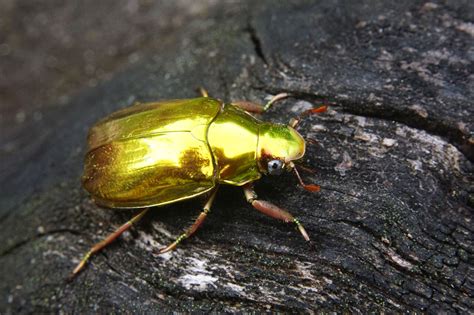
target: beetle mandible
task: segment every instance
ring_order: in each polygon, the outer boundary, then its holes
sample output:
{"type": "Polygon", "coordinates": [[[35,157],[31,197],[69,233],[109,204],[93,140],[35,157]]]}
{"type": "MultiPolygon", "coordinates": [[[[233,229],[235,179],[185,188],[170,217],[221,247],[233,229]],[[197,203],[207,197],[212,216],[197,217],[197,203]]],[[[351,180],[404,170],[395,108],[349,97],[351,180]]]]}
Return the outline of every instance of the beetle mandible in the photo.
{"type": "MultiPolygon", "coordinates": [[[[144,208],[130,220],[89,250],[73,271],[73,275],[81,271],[91,256],[109,244],[143,217],[150,208],[204,195],[208,196],[202,211],[192,225],[172,243],[159,251],[164,253],[173,249],[184,239],[192,235],[203,223],[210,210],[220,183],[243,187],[245,198],[255,209],[271,217],[296,225],[305,240],[309,241],[308,235],[302,224],[288,212],[267,201],[259,200],[253,188],[253,182],[261,178],[262,174],[279,175],[284,171],[294,171],[301,185],[309,191],[319,191],[319,185],[304,184],[293,161],[303,158],[305,151],[305,141],[295,128],[302,116],[293,120],[287,125],[264,122],[253,117],[249,112],[262,113],[278,100],[288,97],[286,93],[277,94],[264,106],[246,101],[239,101],[228,104],[208,96],[207,90],[201,89],[202,98],[184,99],[137,104],[118,111],[99,121],[90,129],[82,183],[97,204],[111,208],[144,208]]],[[[324,112],[327,107],[323,106],[302,113],[307,114],[324,112]]]]}

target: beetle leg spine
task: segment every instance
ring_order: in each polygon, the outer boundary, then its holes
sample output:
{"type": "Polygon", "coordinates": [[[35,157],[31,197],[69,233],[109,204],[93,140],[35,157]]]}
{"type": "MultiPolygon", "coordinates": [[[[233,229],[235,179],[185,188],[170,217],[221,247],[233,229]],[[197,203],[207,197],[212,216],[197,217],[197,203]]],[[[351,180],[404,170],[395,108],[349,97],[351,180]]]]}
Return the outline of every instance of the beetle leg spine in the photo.
{"type": "Polygon", "coordinates": [[[187,233],[185,233],[181,234],[177,239],[176,241],[177,245],[179,243],[183,240],[188,237],[187,233]]]}

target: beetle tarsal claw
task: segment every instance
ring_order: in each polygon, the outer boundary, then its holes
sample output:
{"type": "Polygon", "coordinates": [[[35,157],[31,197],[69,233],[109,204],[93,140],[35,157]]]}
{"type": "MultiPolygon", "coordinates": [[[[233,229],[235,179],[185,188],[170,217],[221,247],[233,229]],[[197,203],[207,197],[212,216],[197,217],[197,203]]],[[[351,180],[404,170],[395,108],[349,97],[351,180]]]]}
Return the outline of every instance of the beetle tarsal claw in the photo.
{"type": "Polygon", "coordinates": [[[72,273],[72,276],[74,276],[80,272],[84,267],[89,259],[92,253],[92,251],[89,251],[89,252],[85,254],[83,258],[75,268],[72,273]]]}
{"type": "Polygon", "coordinates": [[[324,105],[317,108],[310,109],[305,111],[297,117],[290,120],[289,125],[294,128],[298,128],[297,127],[303,118],[304,117],[313,114],[317,114],[321,113],[326,112],[328,107],[327,105],[324,105]]]}
{"type": "Polygon", "coordinates": [[[179,243],[186,238],[187,238],[187,234],[185,233],[183,233],[171,244],[166,247],[161,249],[159,252],[161,254],[168,252],[176,248],[179,243]]]}
{"type": "Polygon", "coordinates": [[[298,179],[301,186],[306,190],[312,192],[319,192],[320,190],[320,186],[315,184],[305,184],[302,179],[295,165],[293,165],[293,169],[298,179]]]}
{"type": "Polygon", "coordinates": [[[310,241],[310,239],[305,229],[302,224],[301,224],[297,218],[295,218],[294,217],[293,222],[297,225],[298,229],[306,241],[310,241]]]}
{"type": "Polygon", "coordinates": [[[303,188],[308,191],[313,192],[319,192],[320,190],[320,186],[315,184],[306,184],[308,185],[304,185],[303,188]]]}

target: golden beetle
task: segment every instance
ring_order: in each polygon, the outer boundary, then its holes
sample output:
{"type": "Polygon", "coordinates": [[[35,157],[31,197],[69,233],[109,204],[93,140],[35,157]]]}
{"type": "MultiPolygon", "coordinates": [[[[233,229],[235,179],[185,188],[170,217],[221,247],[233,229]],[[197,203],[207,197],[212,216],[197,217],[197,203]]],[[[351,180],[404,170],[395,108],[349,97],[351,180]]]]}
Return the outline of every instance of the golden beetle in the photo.
{"type": "MultiPolygon", "coordinates": [[[[300,222],[289,213],[267,201],[259,200],[253,189],[253,183],[264,174],[279,175],[285,170],[294,170],[301,185],[309,191],[319,191],[319,186],[303,183],[293,161],[301,159],[305,152],[305,141],[295,128],[300,119],[294,119],[287,125],[263,122],[253,117],[248,112],[261,113],[270,107],[272,103],[288,96],[284,93],[276,95],[264,106],[245,101],[232,102],[228,105],[217,99],[210,98],[205,90],[201,89],[202,98],[173,100],[147,103],[139,103],[111,114],[92,127],[88,136],[88,148],[82,180],[84,188],[90,193],[97,204],[111,208],[145,208],[101,242],[92,247],[73,271],[74,276],[84,267],[90,256],[105,247],[145,215],[150,207],[168,204],[207,194],[207,201],[193,225],[168,246],[160,250],[160,254],[174,249],[181,241],[194,233],[201,225],[209,212],[219,185],[226,184],[243,187],[246,199],[254,208],[267,215],[288,222],[294,222],[305,239],[309,242],[309,237],[300,222]]],[[[304,113],[318,113],[327,110],[325,105],[304,113]]]]}

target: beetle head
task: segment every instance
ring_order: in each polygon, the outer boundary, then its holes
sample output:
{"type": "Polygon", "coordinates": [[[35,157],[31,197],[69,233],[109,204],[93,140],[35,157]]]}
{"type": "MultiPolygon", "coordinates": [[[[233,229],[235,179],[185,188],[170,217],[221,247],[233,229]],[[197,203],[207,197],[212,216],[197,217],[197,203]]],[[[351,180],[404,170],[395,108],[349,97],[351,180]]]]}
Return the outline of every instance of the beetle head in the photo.
{"type": "Polygon", "coordinates": [[[292,126],[268,123],[264,123],[260,125],[257,152],[258,167],[263,174],[280,175],[285,170],[289,171],[293,170],[304,189],[311,191],[319,191],[320,186],[312,184],[304,184],[293,161],[300,159],[304,156],[306,144],[303,138],[292,126]]]}
{"type": "Polygon", "coordinates": [[[268,123],[264,123],[260,126],[259,133],[259,137],[257,151],[257,158],[260,171],[265,174],[269,173],[277,175],[282,172],[277,172],[277,168],[290,170],[294,167],[292,161],[297,160],[303,157],[305,152],[305,141],[301,135],[292,127],[284,125],[268,123]],[[274,172],[270,171],[273,169],[275,170],[274,172]],[[279,163],[274,161],[281,161],[279,163]]]}

